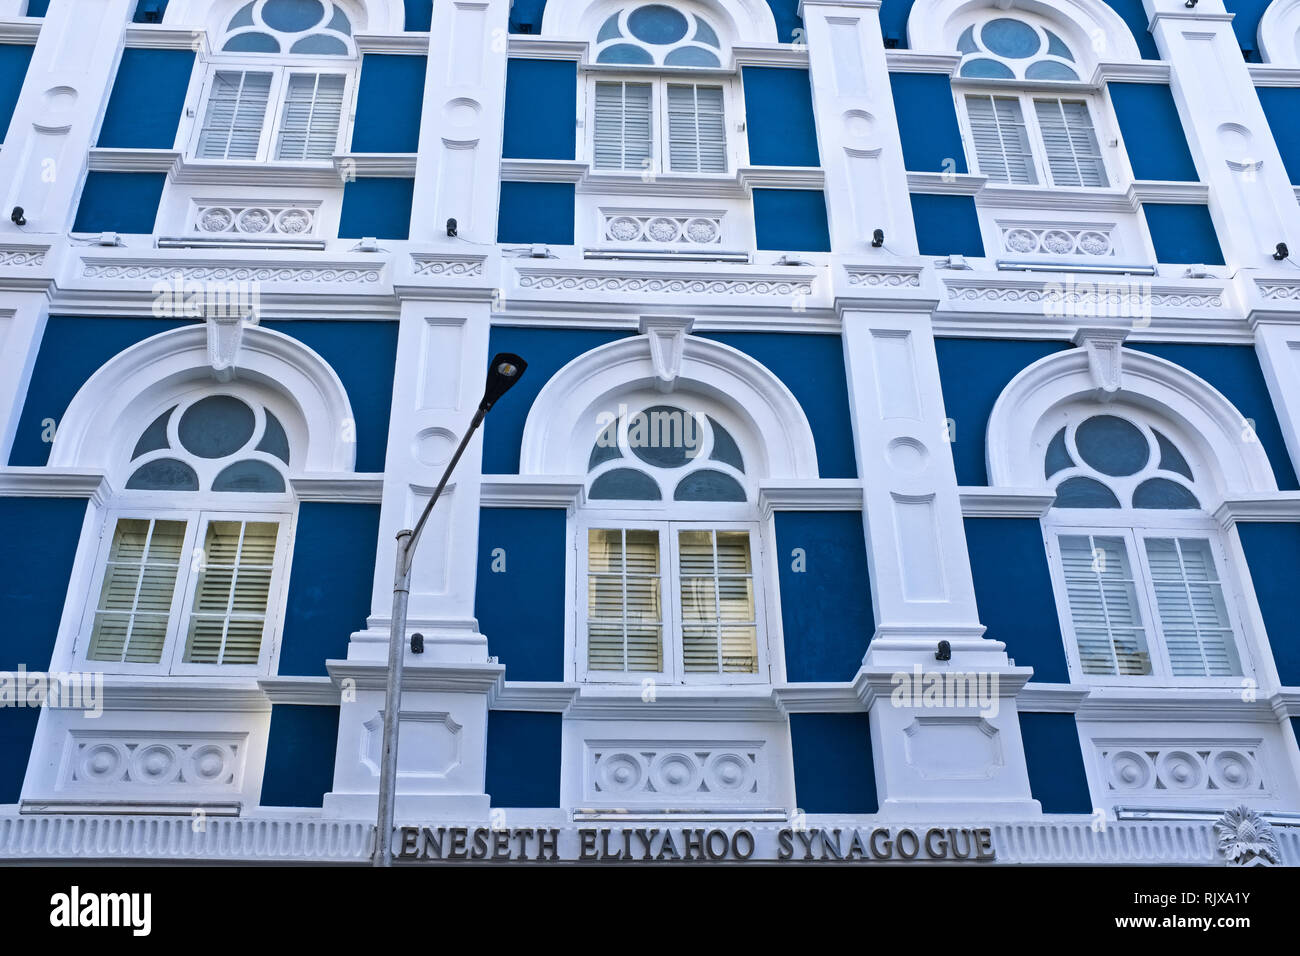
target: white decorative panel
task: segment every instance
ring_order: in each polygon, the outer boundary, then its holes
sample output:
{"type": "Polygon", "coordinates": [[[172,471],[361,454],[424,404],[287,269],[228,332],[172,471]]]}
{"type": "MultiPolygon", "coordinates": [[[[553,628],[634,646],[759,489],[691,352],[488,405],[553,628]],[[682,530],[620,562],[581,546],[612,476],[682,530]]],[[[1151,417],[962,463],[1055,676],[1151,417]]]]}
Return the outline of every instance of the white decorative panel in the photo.
{"type": "Polygon", "coordinates": [[[881,418],[888,419],[904,418],[917,420],[921,419],[921,406],[917,383],[915,363],[910,332],[872,330],[872,348],[878,400],[881,418]]]}
{"type": "Polygon", "coordinates": [[[205,235],[240,236],[272,236],[303,237],[315,235],[319,203],[288,202],[272,203],[233,203],[232,202],[195,202],[191,222],[192,232],[205,235]]]}
{"type": "Polygon", "coordinates": [[[602,241],[626,245],[645,244],[663,246],[717,246],[722,243],[723,213],[644,213],[616,210],[604,210],[602,214],[602,241]]]}
{"type": "Polygon", "coordinates": [[[769,788],[764,744],[760,741],[704,742],[587,741],[583,798],[594,807],[602,809],[637,807],[689,808],[699,806],[768,806],[769,788]]]}
{"type": "Polygon", "coordinates": [[[1106,257],[1115,257],[1115,246],[1112,226],[1103,224],[1077,224],[1073,225],[1010,223],[999,223],[1003,251],[1015,255],[1032,255],[1106,257]]]}
{"type": "Polygon", "coordinates": [[[945,601],[947,594],[936,514],[934,496],[911,496],[892,494],[903,597],[908,602],[945,601]]]}
{"type": "Polygon", "coordinates": [[[459,405],[461,354],[463,331],[463,322],[459,320],[448,320],[429,318],[426,322],[421,341],[422,360],[420,366],[419,409],[456,409],[459,405]]]}
{"type": "Polygon", "coordinates": [[[1272,794],[1263,765],[1263,751],[1258,740],[1229,742],[1152,742],[1096,743],[1098,758],[1107,790],[1117,797],[1140,796],[1176,799],[1187,796],[1222,796],[1225,801],[1239,795],[1267,796],[1272,794]]]}
{"type": "Polygon", "coordinates": [[[904,731],[904,744],[907,763],[922,777],[928,779],[951,780],[991,778],[1000,771],[1004,763],[1003,753],[998,729],[980,716],[922,716],[916,717],[904,731]]]}
{"type": "Polygon", "coordinates": [[[74,732],[69,734],[58,784],[60,791],[100,791],[125,787],[189,788],[200,787],[209,790],[236,792],[242,789],[247,735],[174,732],[155,732],[144,734],[86,734],[74,732]]]}
{"type": "MultiPolygon", "coordinates": [[[[461,765],[462,727],[446,712],[414,712],[400,711],[398,717],[399,746],[397,771],[400,778],[444,778],[461,765]]],[[[361,761],[374,775],[378,776],[383,734],[383,714],[377,713],[363,724],[361,761]]]]}

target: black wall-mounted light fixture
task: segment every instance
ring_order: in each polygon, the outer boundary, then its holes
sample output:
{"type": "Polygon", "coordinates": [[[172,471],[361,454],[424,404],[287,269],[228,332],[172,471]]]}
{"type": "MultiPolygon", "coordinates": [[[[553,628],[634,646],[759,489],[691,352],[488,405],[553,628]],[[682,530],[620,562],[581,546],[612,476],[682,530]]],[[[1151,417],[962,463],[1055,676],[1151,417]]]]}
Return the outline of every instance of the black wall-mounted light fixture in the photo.
{"type": "Polygon", "coordinates": [[[874,230],[871,244],[873,248],[880,248],[883,246],[885,239],[885,232],[881,229],[878,228],[874,230]]]}
{"type": "Polygon", "coordinates": [[[14,206],[11,212],[10,218],[13,223],[18,226],[23,226],[27,224],[27,220],[25,219],[23,206],[14,206]]]}
{"type": "Polygon", "coordinates": [[[423,633],[412,633],[410,640],[411,644],[411,652],[414,654],[422,654],[424,651],[424,638],[423,633]]]}
{"type": "Polygon", "coordinates": [[[1289,258],[1289,248],[1285,242],[1280,242],[1276,245],[1273,257],[1275,261],[1283,261],[1289,258]]]}
{"type": "Polygon", "coordinates": [[[446,223],[446,233],[448,237],[457,237],[458,233],[458,224],[456,218],[449,218],[446,223]]]}
{"type": "Polygon", "coordinates": [[[941,640],[938,642],[935,659],[939,661],[950,661],[952,656],[951,643],[947,640],[941,640]]]}
{"type": "Polygon", "coordinates": [[[1185,0],[1185,7],[1190,8],[1194,8],[1197,4],[1198,0],[1185,0]]]}

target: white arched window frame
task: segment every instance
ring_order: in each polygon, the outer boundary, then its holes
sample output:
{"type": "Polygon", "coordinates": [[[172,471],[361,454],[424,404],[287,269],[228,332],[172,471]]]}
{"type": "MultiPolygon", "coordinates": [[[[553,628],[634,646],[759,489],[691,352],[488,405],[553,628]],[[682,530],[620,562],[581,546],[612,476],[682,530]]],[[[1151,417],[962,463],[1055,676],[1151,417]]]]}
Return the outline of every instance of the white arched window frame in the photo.
{"type": "Polygon", "coordinates": [[[768,478],[816,478],[815,452],[807,422],[790,393],[761,366],[729,347],[686,335],[676,372],[667,383],[661,375],[667,344],[655,359],[648,335],[615,342],[576,358],[544,387],[528,416],[521,455],[521,476],[581,475],[582,493],[569,521],[572,564],[568,666],[574,679],[595,684],[655,682],[701,686],[770,682],[780,660],[776,576],[773,529],[758,505],[760,480],[768,478]],[[643,441],[674,426],[696,453],[666,464],[651,451],[639,457],[630,434],[640,421],[643,441]],[[646,412],[683,411],[700,425],[691,433],[680,416],[658,426],[646,412]],[[607,485],[621,469],[640,475],[630,494],[607,485]],[[701,501],[681,489],[684,480],[711,485],[701,501]],[[653,481],[656,496],[641,492],[653,481]]]}
{"type": "Polygon", "coordinates": [[[1108,189],[1122,184],[1121,163],[1112,145],[1118,145],[1117,124],[1092,79],[1097,59],[1088,37],[1076,26],[1017,7],[1007,11],[991,8],[955,17],[947,31],[955,35],[945,41],[962,55],[952,81],[969,168],[997,184],[1019,187],[1108,189]]]}
{"type": "Polygon", "coordinates": [[[51,452],[51,467],[102,470],[111,491],[85,526],[70,584],[60,634],[61,653],[74,667],[118,674],[253,677],[275,672],[297,511],[293,480],[300,475],[351,471],[355,447],[344,439],[352,414],[340,382],[320,357],[283,334],[247,328],[233,376],[211,374],[205,328],[190,326],[152,337],[111,359],[79,391],[65,414],[51,452]]]}
{"type": "Polygon", "coordinates": [[[1167,361],[1123,349],[1119,354],[1119,388],[1099,388],[1085,348],[1049,356],[1023,371],[1002,393],[989,420],[988,455],[990,483],[1007,487],[1043,488],[1057,497],[1041,523],[1072,680],[1082,683],[1165,686],[1240,686],[1258,673],[1259,654],[1265,653],[1239,540],[1214,517],[1225,499],[1277,490],[1267,458],[1248,421],[1208,384],[1167,361]],[[1131,450],[1127,465],[1097,467],[1095,463],[1125,447],[1131,450]],[[1122,421],[1119,430],[1130,438],[1140,432],[1143,443],[1116,440],[1114,427],[1098,427],[1098,418],[1122,421]],[[1093,465],[1078,444],[1078,427],[1091,421],[1094,432],[1087,442],[1093,465]],[[1134,498],[1135,491],[1153,478],[1157,483],[1134,498]],[[1095,506],[1108,493],[1115,499],[1095,506]]]}
{"type": "Polygon", "coordinates": [[[665,3],[632,1],[594,5],[581,19],[581,28],[593,39],[588,61],[579,65],[582,72],[580,114],[585,120],[584,157],[594,175],[730,177],[747,161],[747,147],[740,133],[744,107],[738,72],[730,67],[730,47],[735,31],[722,10],[694,1],[665,3]]]}
{"type": "Polygon", "coordinates": [[[318,19],[286,19],[275,4],[284,0],[253,0],[214,7],[211,50],[204,65],[202,83],[187,142],[187,158],[199,161],[328,165],[347,141],[360,61],[354,38],[357,26],[364,23],[364,16],[349,0],[312,0],[315,6],[283,8],[292,11],[320,9],[318,19]]]}
{"type": "Polygon", "coordinates": [[[1274,0],[1261,16],[1258,31],[1258,43],[1262,61],[1274,66],[1291,67],[1300,67],[1300,0],[1274,0]]]}

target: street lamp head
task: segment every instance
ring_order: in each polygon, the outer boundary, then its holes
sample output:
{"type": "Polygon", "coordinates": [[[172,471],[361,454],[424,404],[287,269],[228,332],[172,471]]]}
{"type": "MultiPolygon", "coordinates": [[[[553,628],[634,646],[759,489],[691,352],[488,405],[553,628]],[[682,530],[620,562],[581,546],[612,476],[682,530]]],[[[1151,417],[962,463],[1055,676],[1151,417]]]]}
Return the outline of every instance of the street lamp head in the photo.
{"type": "Polygon", "coordinates": [[[511,353],[498,353],[491,360],[483,397],[478,408],[484,412],[490,410],[499,398],[517,382],[527,368],[527,363],[518,355],[511,353]]]}

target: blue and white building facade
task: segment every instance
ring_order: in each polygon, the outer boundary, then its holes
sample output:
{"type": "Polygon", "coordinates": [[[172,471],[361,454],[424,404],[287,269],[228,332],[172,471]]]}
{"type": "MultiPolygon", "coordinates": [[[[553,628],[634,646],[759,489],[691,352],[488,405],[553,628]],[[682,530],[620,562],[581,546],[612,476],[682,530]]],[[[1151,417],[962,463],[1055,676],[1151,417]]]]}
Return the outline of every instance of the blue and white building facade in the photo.
{"type": "Polygon", "coordinates": [[[396,534],[417,518],[476,408],[490,355],[517,352],[529,367],[475,436],[426,528],[414,568],[399,727],[396,859],[681,859],[1300,864],[1300,135],[1300,1],[1258,0],[296,0],[0,0],[0,230],[0,857],[8,859],[365,862],[376,812],[396,534]],[[1219,839],[1253,822],[1264,836],[1233,861],[1219,839]]]}

